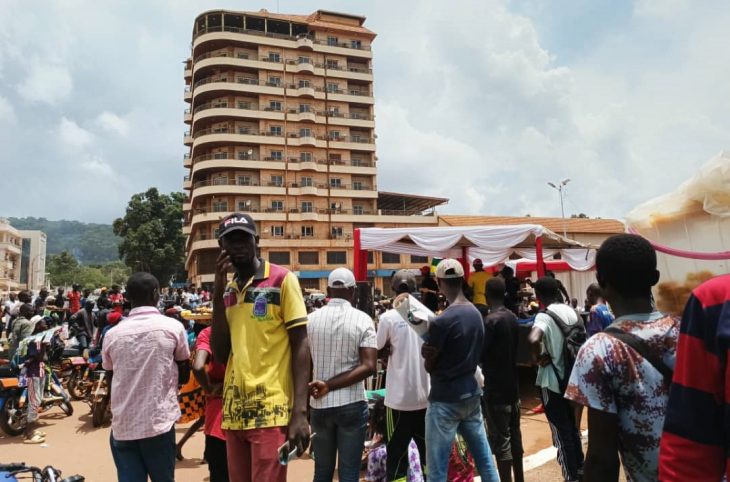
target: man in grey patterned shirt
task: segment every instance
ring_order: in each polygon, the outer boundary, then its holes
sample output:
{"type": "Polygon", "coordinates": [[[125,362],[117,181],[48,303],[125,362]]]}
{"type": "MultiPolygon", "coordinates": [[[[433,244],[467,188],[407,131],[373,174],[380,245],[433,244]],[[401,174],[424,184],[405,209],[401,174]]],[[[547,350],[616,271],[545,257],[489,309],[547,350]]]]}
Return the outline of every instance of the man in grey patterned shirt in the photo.
{"type": "Polygon", "coordinates": [[[310,382],[311,430],[318,435],[311,439],[315,462],[314,482],[330,482],[333,478],[335,464],[339,458],[338,473],[340,482],[357,482],[359,478],[361,456],[366,434],[368,412],[363,381],[375,373],[377,352],[375,331],[373,321],[367,314],[351,306],[356,284],[353,273],[345,268],[337,268],[329,275],[328,284],[329,304],[310,314],[307,328],[312,354],[314,381],[310,382]]]}

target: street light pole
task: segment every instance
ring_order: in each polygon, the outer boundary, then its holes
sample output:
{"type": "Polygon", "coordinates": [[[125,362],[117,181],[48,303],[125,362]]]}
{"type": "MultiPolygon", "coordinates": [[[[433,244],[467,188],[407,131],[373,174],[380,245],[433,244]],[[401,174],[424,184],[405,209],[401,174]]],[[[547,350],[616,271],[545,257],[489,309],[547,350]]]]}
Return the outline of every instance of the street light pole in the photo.
{"type": "Polygon", "coordinates": [[[547,183],[550,187],[558,191],[560,200],[561,214],[562,219],[563,223],[563,236],[567,238],[567,230],[565,221],[564,202],[564,197],[563,192],[564,188],[571,180],[567,178],[557,184],[557,185],[551,182],[547,183]]]}

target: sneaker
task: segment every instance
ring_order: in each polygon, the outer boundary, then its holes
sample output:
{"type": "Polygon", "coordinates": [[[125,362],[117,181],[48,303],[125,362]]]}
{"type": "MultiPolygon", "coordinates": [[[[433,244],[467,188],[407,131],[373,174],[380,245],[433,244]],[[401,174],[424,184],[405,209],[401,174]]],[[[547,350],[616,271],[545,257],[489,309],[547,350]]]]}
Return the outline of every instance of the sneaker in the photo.
{"type": "Polygon", "coordinates": [[[545,409],[543,404],[542,403],[529,412],[529,414],[533,415],[537,414],[541,414],[545,412],[545,409]]]}
{"type": "Polygon", "coordinates": [[[32,437],[28,438],[23,441],[24,444],[40,444],[45,442],[45,437],[37,433],[34,433],[32,437]]]}

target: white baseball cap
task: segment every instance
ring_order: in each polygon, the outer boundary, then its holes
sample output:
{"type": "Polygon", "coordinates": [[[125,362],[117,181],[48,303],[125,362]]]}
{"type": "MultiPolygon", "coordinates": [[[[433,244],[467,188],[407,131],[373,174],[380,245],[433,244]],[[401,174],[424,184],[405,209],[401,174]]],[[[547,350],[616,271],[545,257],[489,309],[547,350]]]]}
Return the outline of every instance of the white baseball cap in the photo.
{"type": "Polygon", "coordinates": [[[454,259],[449,258],[443,260],[437,265],[436,270],[436,277],[441,279],[456,278],[464,278],[464,271],[463,267],[460,262],[454,259]]]}
{"type": "Polygon", "coordinates": [[[331,272],[328,278],[328,287],[334,288],[343,287],[348,288],[356,286],[356,281],[353,273],[349,269],[342,267],[337,268],[331,272]]]}

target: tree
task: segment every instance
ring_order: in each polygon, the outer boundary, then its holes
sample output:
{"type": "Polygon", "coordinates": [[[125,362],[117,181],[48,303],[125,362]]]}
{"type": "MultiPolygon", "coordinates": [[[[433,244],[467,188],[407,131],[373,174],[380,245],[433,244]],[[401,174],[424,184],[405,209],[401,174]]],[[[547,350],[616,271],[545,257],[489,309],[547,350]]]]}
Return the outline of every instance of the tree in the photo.
{"type": "Polygon", "coordinates": [[[77,260],[72,254],[67,251],[64,251],[59,254],[49,256],[47,264],[47,268],[50,280],[55,286],[68,286],[74,281],[74,277],[79,264],[77,260]]]}
{"type": "Polygon", "coordinates": [[[590,217],[584,213],[580,213],[578,214],[573,214],[572,213],[571,218],[587,219],[590,217]]]}
{"type": "Polygon", "coordinates": [[[146,192],[133,195],[128,204],[124,218],[117,218],[113,224],[114,233],[123,239],[119,247],[119,253],[125,264],[135,271],[146,271],[156,276],[163,287],[167,285],[171,275],[181,270],[184,260],[184,239],[182,232],[183,211],[182,206],[186,196],[183,192],[173,192],[168,195],[159,193],[156,188],[150,188],[146,192]]]}

